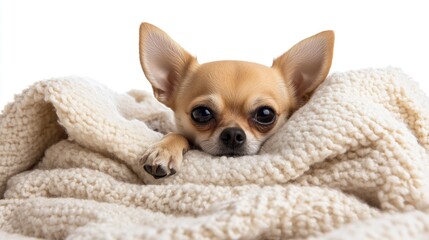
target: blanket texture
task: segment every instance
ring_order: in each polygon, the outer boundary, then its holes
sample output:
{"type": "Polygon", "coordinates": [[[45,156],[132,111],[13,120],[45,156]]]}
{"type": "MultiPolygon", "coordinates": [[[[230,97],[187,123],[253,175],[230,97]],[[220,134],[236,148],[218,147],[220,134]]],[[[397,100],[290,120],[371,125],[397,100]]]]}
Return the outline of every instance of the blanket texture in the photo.
{"type": "Polygon", "coordinates": [[[189,151],[185,156],[181,171],[173,176],[156,180],[144,171],[137,161],[146,148],[174,129],[172,113],[156,101],[150,94],[140,91],[118,94],[91,80],[70,77],[37,82],[15,98],[14,102],[6,106],[0,119],[0,239],[11,239],[260,239],[429,239],[429,101],[412,80],[397,68],[369,69],[332,74],[318,89],[307,104],[296,112],[280,130],[263,145],[258,155],[237,157],[215,157],[197,150],[189,151]]]}

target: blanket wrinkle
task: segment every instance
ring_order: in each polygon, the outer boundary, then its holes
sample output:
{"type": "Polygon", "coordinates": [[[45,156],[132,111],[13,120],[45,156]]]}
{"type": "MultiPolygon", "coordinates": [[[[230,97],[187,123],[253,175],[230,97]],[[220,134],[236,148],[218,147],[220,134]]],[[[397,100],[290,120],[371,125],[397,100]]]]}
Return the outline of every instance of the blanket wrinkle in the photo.
{"type": "Polygon", "coordinates": [[[365,69],[331,74],[317,90],[306,105],[301,108],[263,145],[259,154],[239,157],[213,156],[198,150],[192,150],[185,154],[182,169],[173,176],[157,180],[143,170],[139,158],[143,152],[165,134],[174,130],[174,117],[171,111],[155,100],[149,93],[133,90],[125,94],[119,94],[92,80],[78,77],[69,77],[39,81],[15,97],[14,102],[6,106],[0,119],[0,238],[21,239],[242,239],[429,239],[429,100],[413,81],[398,68],[365,69]]]}

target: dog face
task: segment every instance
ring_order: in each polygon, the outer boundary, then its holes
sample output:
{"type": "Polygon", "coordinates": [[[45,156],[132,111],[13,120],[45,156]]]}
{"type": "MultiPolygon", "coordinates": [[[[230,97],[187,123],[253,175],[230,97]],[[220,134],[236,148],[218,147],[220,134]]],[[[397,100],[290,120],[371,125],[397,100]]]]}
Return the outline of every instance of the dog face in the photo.
{"type": "Polygon", "coordinates": [[[271,67],[249,62],[237,61],[220,61],[201,64],[166,34],[161,30],[147,23],[143,23],[140,28],[140,59],[145,74],[151,84],[156,98],[174,111],[178,131],[196,146],[200,147],[205,152],[215,155],[244,155],[257,153],[262,143],[285,123],[290,114],[305,103],[316,88],[326,77],[329,71],[333,54],[334,35],[332,31],[325,31],[299,42],[288,51],[276,59],[271,67]]]}
{"type": "Polygon", "coordinates": [[[282,125],[296,103],[290,92],[291,92],[279,73],[271,68],[253,63],[234,61],[220,61],[200,65],[184,82],[178,89],[176,103],[174,108],[178,130],[195,144],[208,153],[219,155],[232,154],[236,155],[253,154],[257,152],[260,146],[278,127],[282,125]]]}

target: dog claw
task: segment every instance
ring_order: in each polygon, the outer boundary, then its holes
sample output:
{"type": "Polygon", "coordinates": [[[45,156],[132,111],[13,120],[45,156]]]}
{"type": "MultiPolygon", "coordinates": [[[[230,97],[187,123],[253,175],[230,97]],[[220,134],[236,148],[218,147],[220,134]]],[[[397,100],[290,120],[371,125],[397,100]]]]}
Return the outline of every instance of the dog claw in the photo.
{"type": "MultiPolygon", "coordinates": [[[[155,179],[163,178],[163,177],[167,176],[167,172],[163,166],[161,165],[154,166],[148,165],[144,165],[144,170],[148,173],[152,175],[155,179]]],[[[169,174],[172,175],[172,172],[169,174]]]]}
{"type": "Polygon", "coordinates": [[[159,165],[156,168],[155,173],[152,175],[156,178],[161,178],[167,176],[167,172],[165,170],[163,166],[159,165]]]}
{"type": "Polygon", "coordinates": [[[152,166],[150,165],[144,165],[144,170],[148,173],[152,175],[152,166]]]}

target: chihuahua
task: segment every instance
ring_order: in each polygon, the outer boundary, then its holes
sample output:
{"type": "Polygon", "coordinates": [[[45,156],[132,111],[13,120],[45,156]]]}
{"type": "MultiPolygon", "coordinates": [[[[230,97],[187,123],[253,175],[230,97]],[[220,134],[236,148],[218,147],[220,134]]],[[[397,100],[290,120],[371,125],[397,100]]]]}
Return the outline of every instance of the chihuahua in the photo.
{"type": "Polygon", "coordinates": [[[330,68],[333,56],[334,36],[333,31],[325,31],[303,40],[295,45],[285,53],[274,60],[271,67],[245,61],[218,61],[201,64],[191,55],[160,29],[148,23],[142,23],[140,27],[140,61],[145,75],[152,86],[155,98],[174,111],[177,132],[168,134],[146,150],[139,162],[147,172],[157,179],[175,174],[180,168],[184,154],[192,145],[212,155],[241,155],[256,154],[264,141],[279,129],[293,112],[306,103],[314,91],[326,78],[330,68]]]}

